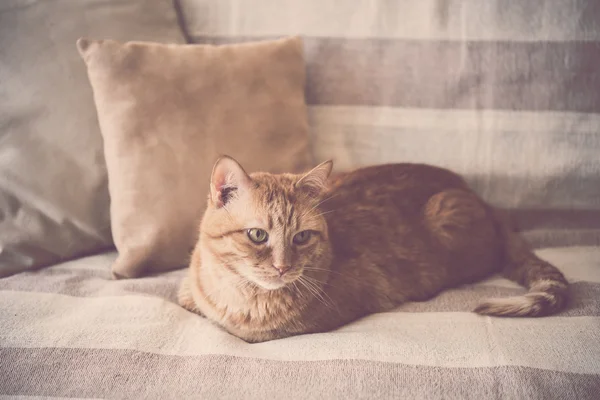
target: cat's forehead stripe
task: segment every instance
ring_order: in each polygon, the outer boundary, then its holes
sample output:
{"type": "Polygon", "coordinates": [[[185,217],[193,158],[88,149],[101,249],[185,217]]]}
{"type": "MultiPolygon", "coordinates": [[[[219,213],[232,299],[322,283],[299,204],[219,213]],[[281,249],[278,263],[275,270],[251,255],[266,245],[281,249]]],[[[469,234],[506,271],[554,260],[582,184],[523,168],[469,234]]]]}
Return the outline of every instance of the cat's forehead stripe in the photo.
{"type": "Polygon", "coordinates": [[[292,229],[296,229],[298,225],[298,219],[294,203],[296,199],[291,190],[287,190],[284,188],[273,186],[269,186],[263,198],[265,202],[265,206],[269,214],[269,229],[291,227],[292,229]],[[278,227],[275,227],[275,222],[278,227]]]}
{"type": "Polygon", "coordinates": [[[288,215],[288,219],[287,224],[290,225],[292,224],[292,222],[294,215],[294,206],[292,205],[291,204],[290,209],[288,215]]]}

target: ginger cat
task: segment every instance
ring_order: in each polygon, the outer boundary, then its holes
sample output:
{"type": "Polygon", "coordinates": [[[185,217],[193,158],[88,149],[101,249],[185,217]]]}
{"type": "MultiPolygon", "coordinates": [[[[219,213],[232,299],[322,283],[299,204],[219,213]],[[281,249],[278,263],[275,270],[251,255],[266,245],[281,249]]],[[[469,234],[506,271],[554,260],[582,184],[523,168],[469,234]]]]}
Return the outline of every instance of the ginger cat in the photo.
{"type": "Polygon", "coordinates": [[[191,259],[188,276],[182,283],[178,300],[184,308],[207,317],[234,335],[248,342],[261,342],[300,334],[329,331],[369,314],[391,310],[404,302],[427,300],[445,289],[480,280],[498,272],[530,289],[524,296],[487,300],[473,311],[487,315],[521,317],[544,316],[558,311],[567,303],[568,283],[559,269],[535,256],[526,243],[500,220],[496,212],[473,192],[459,176],[445,169],[419,164],[399,164],[368,167],[329,180],[333,162],[325,162],[304,175],[256,173],[250,175],[232,158],[222,157],[215,164],[211,180],[208,206],[201,223],[199,239],[191,259]]]}

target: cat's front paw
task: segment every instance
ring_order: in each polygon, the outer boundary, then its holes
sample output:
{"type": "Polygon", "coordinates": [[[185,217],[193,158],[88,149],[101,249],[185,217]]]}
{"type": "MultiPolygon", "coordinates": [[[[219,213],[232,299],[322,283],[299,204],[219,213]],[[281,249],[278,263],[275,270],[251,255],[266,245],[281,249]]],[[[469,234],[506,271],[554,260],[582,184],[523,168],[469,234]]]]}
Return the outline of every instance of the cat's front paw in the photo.
{"type": "Polygon", "coordinates": [[[191,312],[204,316],[197,306],[193,298],[192,293],[190,288],[189,279],[187,276],[182,282],[178,294],[178,304],[185,309],[191,312]]]}

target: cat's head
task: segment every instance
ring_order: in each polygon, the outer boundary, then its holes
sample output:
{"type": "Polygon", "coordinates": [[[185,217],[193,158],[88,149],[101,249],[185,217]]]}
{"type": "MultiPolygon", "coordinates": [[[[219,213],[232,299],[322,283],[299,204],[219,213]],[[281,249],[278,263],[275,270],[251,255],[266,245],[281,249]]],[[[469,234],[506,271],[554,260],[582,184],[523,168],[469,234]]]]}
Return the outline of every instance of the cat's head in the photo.
{"type": "Polygon", "coordinates": [[[233,159],[225,156],[218,160],[213,169],[207,208],[201,226],[201,238],[202,250],[212,262],[210,268],[223,268],[266,290],[275,290],[292,283],[308,271],[316,271],[321,268],[328,268],[327,262],[330,252],[327,224],[318,204],[326,198],[327,181],[332,169],[332,161],[324,162],[303,175],[258,173],[249,174],[233,159]]]}

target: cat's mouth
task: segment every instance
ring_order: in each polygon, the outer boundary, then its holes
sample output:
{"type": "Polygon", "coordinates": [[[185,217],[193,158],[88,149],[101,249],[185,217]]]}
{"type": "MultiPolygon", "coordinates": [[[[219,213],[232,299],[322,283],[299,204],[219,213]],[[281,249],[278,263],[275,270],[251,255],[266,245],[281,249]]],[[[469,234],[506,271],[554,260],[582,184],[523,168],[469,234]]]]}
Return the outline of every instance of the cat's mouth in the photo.
{"type": "Polygon", "coordinates": [[[280,289],[295,282],[299,278],[300,274],[289,274],[291,275],[275,276],[266,276],[254,279],[254,283],[264,289],[272,291],[280,289]]]}

